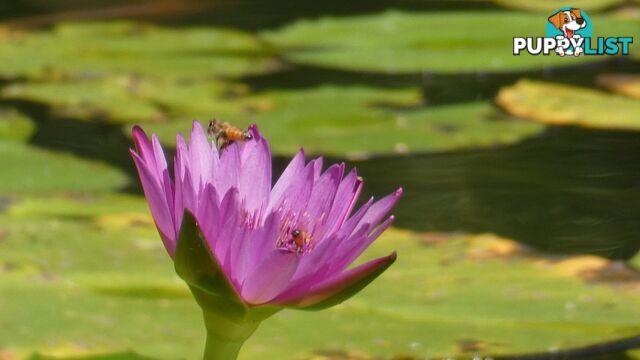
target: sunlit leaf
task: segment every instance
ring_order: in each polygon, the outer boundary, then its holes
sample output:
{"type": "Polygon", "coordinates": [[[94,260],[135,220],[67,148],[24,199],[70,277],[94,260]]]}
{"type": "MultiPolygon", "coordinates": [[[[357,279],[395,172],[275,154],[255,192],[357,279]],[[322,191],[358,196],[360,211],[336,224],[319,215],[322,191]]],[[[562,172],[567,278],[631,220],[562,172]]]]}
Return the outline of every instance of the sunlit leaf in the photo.
{"type": "MultiPolygon", "coordinates": [[[[398,250],[398,261],[364,291],[337,307],[321,312],[284,311],[264,322],[242,352],[241,359],[298,359],[329,352],[388,358],[402,354],[420,357],[470,356],[474,354],[512,354],[585,345],[631,335],[640,331],[640,300],[637,296],[640,275],[633,272],[620,279],[611,276],[620,264],[593,257],[545,257],[524,249],[512,241],[487,234],[430,236],[391,229],[366,254],[362,261],[398,250]]],[[[3,323],[0,332],[4,348],[16,354],[44,353],[68,344],[80,344],[87,349],[98,349],[103,353],[122,353],[133,351],[143,357],[166,359],[200,357],[204,341],[204,330],[199,310],[178,278],[155,230],[148,227],[95,227],[92,218],[130,212],[144,203],[143,199],[122,201],[122,207],[117,209],[118,197],[55,200],[41,197],[30,200],[32,210],[39,200],[41,207],[61,208],[44,217],[28,217],[27,213],[11,212],[0,215],[0,228],[4,233],[0,246],[0,289],[4,299],[0,313],[3,323]],[[94,209],[87,212],[78,206],[74,217],[74,208],[63,204],[76,202],[94,209]]]]}
{"type": "Polygon", "coordinates": [[[88,78],[116,73],[135,74],[175,78],[210,78],[214,76],[233,76],[266,72],[275,66],[269,50],[250,34],[235,30],[215,28],[197,28],[177,29],[161,28],[144,24],[124,22],[85,23],[60,24],[52,30],[25,32],[6,32],[0,35],[0,76],[7,77],[54,78],[62,76],[88,78]]]}
{"type": "Polygon", "coordinates": [[[612,91],[636,99],[640,99],[640,75],[630,74],[604,74],[597,77],[597,84],[612,91]]]}
{"type": "Polygon", "coordinates": [[[0,173],[0,193],[60,191],[89,191],[113,189],[123,186],[127,183],[127,178],[121,171],[100,163],[83,160],[71,155],[55,153],[19,143],[0,140],[0,167],[5,170],[0,173]]]}
{"type": "MultiPolygon", "coordinates": [[[[544,127],[506,117],[489,104],[481,102],[432,107],[422,106],[419,92],[413,89],[379,89],[363,86],[341,87],[332,85],[292,91],[273,91],[257,94],[255,104],[265,104],[252,116],[226,120],[243,127],[255,122],[270,140],[272,150],[279,154],[293,154],[302,146],[308,153],[325,154],[358,158],[379,154],[442,151],[509,144],[539,133],[544,127]]],[[[188,133],[192,121],[186,120],[164,124],[149,124],[145,129],[158,133],[162,141],[171,143],[176,132],[188,133]]]]}
{"type": "MultiPolygon", "coordinates": [[[[567,6],[567,3],[560,0],[543,1],[533,0],[493,0],[495,3],[505,7],[519,9],[551,15],[551,13],[559,9],[567,6]]],[[[574,0],[569,4],[574,8],[579,8],[589,13],[605,10],[621,4],[625,2],[624,0],[574,0]]]]}
{"type": "MultiPolygon", "coordinates": [[[[416,73],[427,71],[451,73],[484,71],[497,72],[531,69],[561,65],[566,65],[600,60],[595,56],[575,58],[554,56],[513,55],[512,38],[517,36],[524,37],[544,36],[546,18],[536,14],[502,11],[406,13],[393,11],[380,14],[333,18],[328,17],[315,20],[301,20],[278,30],[265,32],[263,36],[281,49],[287,59],[295,63],[357,71],[396,73],[416,73]]],[[[598,18],[597,36],[631,36],[638,32],[636,24],[602,16],[598,18]]]]}
{"type": "Polygon", "coordinates": [[[516,116],[543,123],[559,125],[574,125],[595,128],[640,130],[640,101],[635,100],[624,97],[586,88],[537,81],[521,80],[514,85],[502,88],[496,98],[496,102],[508,112],[516,116]]]}
{"type": "Polygon", "coordinates": [[[239,118],[261,106],[260,102],[242,98],[248,91],[245,86],[214,80],[181,81],[166,79],[156,79],[122,75],[88,80],[66,80],[17,83],[5,87],[1,93],[5,98],[26,100],[50,105],[56,113],[75,119],[84,120],[99,119],[110,122],[133,123],[154,122],[158,123],[197,118],[209,118],[213,116],[239,118]]]}
{"type": "Polygon", "coordinates": [[[35,130],[35,124],[26,116],[11,108],[0,108],[0,139],[5,140],[25,141],[30,137],[35,130]]]}

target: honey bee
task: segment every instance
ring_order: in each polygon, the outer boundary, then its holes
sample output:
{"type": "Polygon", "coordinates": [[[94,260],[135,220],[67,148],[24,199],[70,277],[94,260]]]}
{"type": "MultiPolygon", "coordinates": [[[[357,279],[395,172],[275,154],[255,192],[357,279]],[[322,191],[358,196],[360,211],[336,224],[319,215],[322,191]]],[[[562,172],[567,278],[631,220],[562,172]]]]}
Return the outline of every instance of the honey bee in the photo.
{"type": "Polygon", "coordinates": [[[291,231],[292,240],[295,245],[298,252],[302,252],[304,248],[304,245],[308,244],[310,241],[310,239],[306,231],[298,229],[295,229],[291,231]]]}
{"type": "Polygon", "coordinates": [[[212,119],[209,123],[207,132],[210,137],[215,138],[216,145],[222,150],[223,149],[234,142],[239,141],[243,141],[252,139],[252,134],[245,130],[240,129],[226,122],[216,119],[212,119]],[[220,145],[220,139],[222,142],[220,145]]]}

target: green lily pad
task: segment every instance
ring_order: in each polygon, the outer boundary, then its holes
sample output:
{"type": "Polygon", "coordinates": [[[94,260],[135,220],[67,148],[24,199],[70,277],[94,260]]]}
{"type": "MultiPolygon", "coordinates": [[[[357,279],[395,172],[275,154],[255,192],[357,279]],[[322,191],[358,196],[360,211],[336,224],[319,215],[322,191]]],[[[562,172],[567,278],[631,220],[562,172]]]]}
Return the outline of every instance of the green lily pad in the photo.
{"type": "MultiPolygon", "coordinates": [[[[537,15],[518,12],[454,12],[408,13],[394,11],[380,14],[337,18],[323,18],[316,20],[302,20],[278,30],[263,33],[264,38],[272,42],[281,49],[286,59],[295,63],[357,71],[396,73],[416,73],[426,71],[450,73],[483,71],[500,72],[533,69],[556,65],[566,65],[600,60],[596,57],[567,58],[556,56],[513,56],[512,37],[544,36],[546,18],[537,15]]],[[[637,34],[637,24],[621,21],[603,16],[598,19],[597,36],[619,36],[637,34]]]]}
{"type": "Polygon", "coordinates": [[[26,141],[31,136],[35,130],[35,125],[28,117],[11,108],[0,108],[0,140],[26,141]]]}
{"type": "MultiPolygon", "coordinates": [[[[631,335],[640,331],[640,300],[637,296],[640,274],[611,284],[610,269],[617,265],[598,257],[547,258],[527,251],[511,241],[491,235],[446,235],[432,236],[390,229],[366,254],[366,260],[398,250],[398,261],[367,289],[341,305],[322,312],[284,311],[265,321],[244,348],[240,359],[305,359],[321,352],[340,352],[386,358],[402,354],[417,357],[439,357],[474,354],[515,354],[586,345],[631,335]]],[[[0,246],[0,290],[3,295],[1,338],[5,339],[2,349],[19,356],[36,353],[51,356],[66,348],[68,357],[96,354],[134,352],[143,357],[167,359],[200,357],[204,341],[204,331],[200,312],[185,286],[177,277],[153,226],[95,227],[98,218],[133,211],[148,216],[146,210],[128,209],[133,201],[144,205],[141,198],[123,200],[119,210],[117,197],[108,196],[94,202],[107,204],[86,213],[79,205],[76,212],[90,217],[73,217],[73,208],[59,205],[72,200],[64,199],[51,203],[54,208],[62,207],[64,216],[31,217],[13,212],[0,214],[1,241],[0,246]]],[[[32,200],[33,205],[39,200],[43,209],[53,199],[40,197],[32,200]]]]}
{"type": "Polygon", "coordinates": [[[97,118],[106,118],[112,121],[120,122],[133,121],[149,121],[162,119],[162,112],[151,103],[137,97],[134,82],[125,76],[101,81],[76,81],[15,83],[6,87],[1,91],[4,98],[28,100],[52,106],[57,113],[74,118],[86,120],[97,118]]]}
{"type": "Polygon", "coordinates": [[[168,122],[200,115],[209,119],[212,115],[221,116],[241,117],[246,112],[250,112],[261,105],[241,97],[248,91],[244,86],[215,80],[207,81],[181,81],[144,78],[133,76],[115,76],[97,79],[77,81],[49,81],[17,83],[5,87],[0,94],[6,98],[27,100],[50,105],[56,112],[75,119],[86,120],[97,118],[112,122],[129,123],[154,122],[168,122]]]}
{"type": "MultiPolygon", "coordinates": [[[[543,127],[503,116],[488,103],[481,102],[432,107],[420,107],[421,97],[419,91],[412,89],[379,89],[361,86],[342,87],[334,86],[323,86],[314,88],[260,93],[253,104],[264,104],[253,116],[227,120],[243,128],[251,123],[258,123],[270,142],[272,151],[279,154],[293,154],[302,146],[309,153],[361,158],[376,154],[442,151],[509,144],[541,132],[543,127]]],[[[175,132],[189,133],[191,121],[144,125],[148,131],[158,133],[162,142],[173,144],[175,132]]]]}
{"type": "Polygon", "coordinates": [[[640,102],[622,96],[609,94],[604,92],[580,87],[527,80],[520,80],[515,85],[502,88],[496,98],[496,102],[508,112],[515,116],[538,122],[559,125],[575,125],[593,128],[610,129],[640,130],[640,102]]]}
{"type": "Polygon", "coordinates": [[[640,99],[640,75],[630,74],[604,74],[597,77],[597,84],[609,90],[622,95],[637,99],[640,99]]]}
{"type": "MultiPolygon", "coordinates": [[[[493,0],[495,3],[505,7],[543,13],[551,15],[551,13],[559,9],[567,6],[567,3],[559,0],[546,1],[528,0],[493,0]]],[[[579,8],[589,13],[605,10],[624,3],[624,0],[577,0],[570,3],[570,5],[575,8],[579,8]]]]}
{"type": "Polygon", "coordinates": [[[15,142],[0,140],[0,167],[7,170],[0,173],[0,193],[62,191],[92,191],[114,189],[124,186],[128,181],[126,176],[121,171],[99,163],[79,159],[71,155],[50,152],[23,144],[15,142]]]}
{"type": "Polygon", "coordinates": [[[128,22],[65,23],[49,31],[19,32],[4,31],[0,36],[0,76],[9,77],[52,78],[61,77],[92,77],[123,73],[176,78],[205,78],[215,76],[234,76],[261,73],[273,69],[275,63],[268,50],[250,34],[235,30],[216,28],[196,28],[174,29],[155,27],[150,25],[128,22]]]}
{"type": "Polygon", "coordinates": [[[637,254],[629,260],[629,262],[630,266],[631,266],[639,271],[640,271],[640,253],[637,254]]]}
{"type": "MultiPolygon", "coordinates": [[[[118,222],[125,219],[138,220],[137,225],[152,224],[146,212],[148,208],[147,203],[139,196],[115,193],[79,194],[61,194],[40,194],[36,196],[23,196],[8,209],[6,213],[18,218],[32,219],[55,218],[92,219],[99,223],[106,220],[112,220],[118,222]]],[[[137,224],[130,223],[129,227],[137,224]]]]}
{"type": "Polygon", "coordinates": [[[31,360],[152,360],[152,359],[145,357],[140,356],[134,353],[117,353],[113,354],[99,354],[95,355],[75,356],[43,356],[38,354],[33,356],[28,359],[31,360]]]}

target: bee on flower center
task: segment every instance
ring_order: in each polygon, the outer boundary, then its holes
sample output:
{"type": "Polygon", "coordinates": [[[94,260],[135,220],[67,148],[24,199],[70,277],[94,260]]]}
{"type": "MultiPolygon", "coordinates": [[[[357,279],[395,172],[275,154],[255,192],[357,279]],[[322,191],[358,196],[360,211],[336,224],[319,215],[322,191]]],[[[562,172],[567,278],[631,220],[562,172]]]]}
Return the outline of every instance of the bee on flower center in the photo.
{"type": "Polygon", "coordinates": [[[217,119],[212,119],[209,123],[207,132],[210,137],[215,138],[216,145],[222,150],[223,149],[234,142],[239,141],[244,141],[252,139],[252,134],[245,130],[236,127],[228,123],[217,119]]]}
{"type": "Polygon", "coordinates": [[[293,243],[295,246],[295,250],[298,252],[303,252],[305,245],[309,244],[310,242],[310,238],[307,232],[303,230],[297,229],[295,229],[291,231],[291,239],[293,243]]]}

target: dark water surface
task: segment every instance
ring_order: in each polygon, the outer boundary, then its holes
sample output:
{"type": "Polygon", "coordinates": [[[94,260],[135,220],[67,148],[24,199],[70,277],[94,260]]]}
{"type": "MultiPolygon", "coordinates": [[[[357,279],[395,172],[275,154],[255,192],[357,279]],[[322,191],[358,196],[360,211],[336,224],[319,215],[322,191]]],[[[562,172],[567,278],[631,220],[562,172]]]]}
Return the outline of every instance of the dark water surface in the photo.
{"type": "Polygon", "coordinates": [[[640,132],[590,130],[570,127],[551,128],[542,136],[511,146],[487,150],[405,157],[389,157],[353,163],[365,178],[367,194],[385,194],[401,184],[405,189],[405,195],[396,209],[396,226],[421,231],[442,231],[493,232],[519,241],[538,249],[554,253],[591,253],[613,258],[629,258],[640,249],[640,132]]]}

